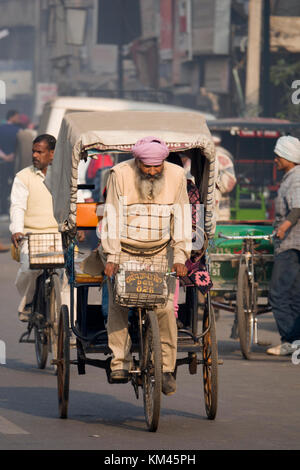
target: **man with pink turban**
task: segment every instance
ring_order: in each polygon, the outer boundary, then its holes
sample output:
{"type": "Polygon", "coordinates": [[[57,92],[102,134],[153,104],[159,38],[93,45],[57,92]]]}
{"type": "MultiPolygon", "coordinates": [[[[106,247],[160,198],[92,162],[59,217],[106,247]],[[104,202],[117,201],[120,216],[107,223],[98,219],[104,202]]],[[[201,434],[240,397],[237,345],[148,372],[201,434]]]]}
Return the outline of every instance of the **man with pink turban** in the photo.
{"type": "MultiPolygon", "coordinates": [[[[118,265],[130,256],[134,258],[151,257],[153,262],[164,259],[171,269],[179,276],[186,275],[185,261],[190,257],[191,243],[191,217],[184,170],[178,166],[165,161],[170,152],[167,145],[158,138],[150,136],[139,140],[132,148],[133,159],[120,163],[111,169],[107,187],[107,195],[101,235],[101,249],[106,261],[105,273],[108,278],[109,294],[108,334],[109,346],[113,353],[111,364],[111,382],[123,382],[129,380],[132,363],[130,337],[128,331],[128,308],[123,307],[114,302],[112,286],[110,279],[118,270],[118,265]]],[[[177,327],[173,304],[175,285],[175,278],[173,285],[169,290],[169,295],[167,305],[156,309],[159,324],[162,350],[163,378],[162,392],[167,395],[173,394],[177,388],[173,373],[176,365],[177,343],[177,327]]]]}

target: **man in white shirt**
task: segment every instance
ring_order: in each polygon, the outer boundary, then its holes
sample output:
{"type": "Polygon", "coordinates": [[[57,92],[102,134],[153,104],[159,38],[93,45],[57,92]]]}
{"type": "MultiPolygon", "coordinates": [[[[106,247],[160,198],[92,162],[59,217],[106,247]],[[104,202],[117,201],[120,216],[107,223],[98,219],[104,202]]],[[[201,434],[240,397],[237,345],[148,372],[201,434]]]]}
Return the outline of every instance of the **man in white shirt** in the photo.
{"type": "Polygon", "coordinates": [[[20,245],[20,268],[17,275],[16,282],[16,286],[22,299],[18,309],[19,313],[19,319],[22,321],[27,321],[30,313],[30,304],[32,303],[35,287],[35,282],[40,273],[40,270],[31,270],[29,266],[28,245],[27,240],[22,240],[25,233],[43,233],[58,232],[58,226],[53,214],[52,198],[50,193],[44,184],[47,169],[53,158],[56,140],[52,135],[44,134],[39,136],[33,141],[32,154],[32,158],[33,166],[25,168],[16,174],[13,184],[11,194],[11,200],[10,217],[11,221],[10,228],[12,235],[11,239],[16,248],[20,245]]]}

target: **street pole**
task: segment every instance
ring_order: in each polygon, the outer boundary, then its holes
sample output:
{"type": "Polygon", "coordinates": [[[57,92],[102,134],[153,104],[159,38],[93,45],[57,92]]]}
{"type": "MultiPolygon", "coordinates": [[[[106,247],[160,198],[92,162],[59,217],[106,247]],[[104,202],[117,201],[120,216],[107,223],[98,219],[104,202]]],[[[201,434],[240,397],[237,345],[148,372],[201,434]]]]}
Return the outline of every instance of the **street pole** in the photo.
{"type": "Polygon", "coordinates": [[[37,98],[38,84],[40,80],[41,60],[40,50],[41,44],[41,28],[40,24],[41,18],[41,5],[40,0],[35,1],[35,37],[34,54],[34,58],[33,91],[33,107],[32,114],[35,118],[39,117],[36,115],[37,107],[37,98]]]}
{"type": "Polygon", "coordinates": [[[119,98],[123,98],[124,85],[123,84],[123,48],[122,44],[119,44],[118,47],[118,94],[119,98]]]}
{"type": "Polygon", "coordinates": [[[260,73],[261,67],[261,42],[262,20],[262,0],[250,0],[249,5],[248,30],[247,66],[246,77],[246,113],[257,116],[259,112],[260,73]]]}
{"type": "Polygon", "coordinates": [[[119,30],[118,57],[118,94],[119,98],[123,99],[124,89],[124,85],[123,62],[123,52],[124,30],[124,8],[123,1],[119,0],[118,4],[119,16],[119,30]]]}
{"type": "Polygon", "coordinates": [[[263,32],[263,89],[262,98],[263,110],[263,114],[266,118],[270,116],[270,0],[264,0],[264,18],[263,25],[264,23],[263,32]]]}

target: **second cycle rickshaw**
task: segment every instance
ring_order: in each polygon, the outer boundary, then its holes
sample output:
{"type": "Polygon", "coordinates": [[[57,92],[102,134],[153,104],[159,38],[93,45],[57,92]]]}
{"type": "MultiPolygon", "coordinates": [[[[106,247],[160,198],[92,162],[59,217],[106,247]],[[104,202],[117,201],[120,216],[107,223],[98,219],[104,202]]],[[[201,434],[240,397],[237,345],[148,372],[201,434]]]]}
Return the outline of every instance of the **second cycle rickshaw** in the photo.
{"type": "MultiPolygon", "coordinates": [[[[104,284],[103,268],[91,275],[79,270],[76,258],[77,230],[95,230],[98,222],[96,214],[96,203],[79,203],[77,199],[79,162],[90,157],[94,158],[101,152],[113,154],[118,158],[128,156],[134,143],[145,135],[155,135],[166,142],[171,152],[192,150],[192,170],[204,209],[204,226],[207,239],[213,238],[214,228],[212,219],[214,200],[214,146],[204,119],[199,114],[182,112],[160,113],[138,111],[134,112],[72,113],[66,116],[62,123],[50,175],[46,180],[53,197],[54,213],[63,236],[67,271],[70,287],[70,309],[65,305],[61,305],[58,333],[58,352],[57,357],[59,416],[64,419],[68,416],[70,365],[76,365],[79,374],[85,374],[87,364],[104,369],[109,383],[111,354],[108,344],[107,333],[101,306],[89,304],[89,289],[96,286],[100,288],[104,284]],[[76,360],[70,357],[70,332],[76,337],[76,360]],[[96,353],[102,354],[105,358],[96,359],[90,355],[96,353]]],[[[141,389],[147,426],[150,431],[156,431],[159,422],[162,380],[161,345],[157,317],[155,313],[156,307],[166,301],[168,296],[168,284],[174,280],[168,266],[151,260],[142,255],[139,259],[131,259],[120,263],[115,285],[115,301],[130,308],[129,327],[132,343],[133,367],[129,374],[137,399],[141,389]],[[143,292],[137,289],[143,284],[143,292]]],[[[215,322],[209,291],[205,296],[205,304],[201,330],[199,326],[197,289],[190,285],[186,288],[185,321],[178,331],[178,354],[175,373],[180,365],[187,364],[190,374],[197,374],[198,365],[202,365],[205,408],[208,419],[214,419],[217,411],[218,383],[218,355],[215,322]]]]}
{"type": "Polygon", "coordinates": [[[238,118],[218,119],[208,122],[209,130],[220,137],[222,145],[233,155],[237,185],[230,194],[231,202],[231,220],[217,222],[214,243],[210,245],[211,276],[214,284],[212,293],[213,303],[216,309],[232,312],[235,316],[231,338],[239,338],[243,358],[251,359],[254,344],[265,345],[258,336],[258,319],[260,315],[271,311],[268,301],[268,294],[272,271],[274,254],[272,239],[273,228],[272,224],[275,217],[275,199],[279,186],[281,176],[274,165],[274,149],[278,137],[289,134],[299,136],[300,128],[299,123],[278,119],[253,117],[255,118],[238,118]]]}
{"type": "Polygon", "coordinates": [[[270,222],[256,221],[243,222],[231,221],[227,223],[223,223],[217,226],[214,242],[210,249],[211,273],[214,284],[214,290],[213,305],[220,310],[231,311],[235,315],[231,337],[239,338],[242,355],[246,359],[250,359],[254,344],[262,344],[258,337],[258,316],[271,311],[268,301],[268,293],[273,264],[273,228],[270,222]]]}
{"type": "Polygon", "coordinates": [[[35,290],[33,300],[31,306],[26,331],[20,336],[19,343],[33,343],[35,346],[35,351],[38,369],[45,369],[47,362],[49,353],[52,353],[52,358],[56,359],[57,349],[58,320],[61,307],[61,290],[64,262],[64,255],[62,245],[62,238],[60,233],[30,233],[23,237],[22,243],[28,243],[29,268],[37,273],[35,284],[35,290]]]}

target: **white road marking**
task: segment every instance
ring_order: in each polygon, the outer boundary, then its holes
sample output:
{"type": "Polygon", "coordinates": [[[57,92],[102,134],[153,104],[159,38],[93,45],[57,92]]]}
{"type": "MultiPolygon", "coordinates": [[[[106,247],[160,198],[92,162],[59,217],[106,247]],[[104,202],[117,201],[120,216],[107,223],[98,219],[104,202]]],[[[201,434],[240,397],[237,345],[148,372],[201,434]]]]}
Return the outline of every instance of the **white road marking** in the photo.
{"type": "Polygon", "coordinates": [[[28,434],[30,433],[26,431],[20,427],[11,422],[5,418],[1,416],[0,417],[0,433],[5,434],[9,434],[13,435],[20,434],[28,434]]]}

